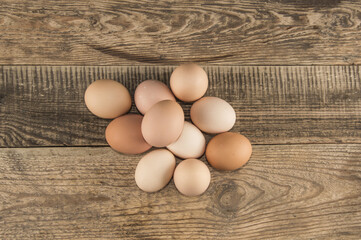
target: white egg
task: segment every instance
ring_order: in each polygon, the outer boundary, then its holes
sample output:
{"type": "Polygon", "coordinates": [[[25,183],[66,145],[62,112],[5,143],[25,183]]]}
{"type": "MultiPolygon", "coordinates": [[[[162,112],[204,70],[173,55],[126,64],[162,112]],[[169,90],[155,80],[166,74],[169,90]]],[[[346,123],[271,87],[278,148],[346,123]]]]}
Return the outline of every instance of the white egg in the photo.
{"type": "Polygon", "coordinates": [[[205,151],[206,142],[205,138],[203,134],[197,127],[192,124],[188,122],[184,122],[184,124],[182,132],[180,136],[177,140],[177,141],[167,146],[167,147],[172,153],[178,157],[185,159],[190,158],[198,158],[202,156],[205,151]]]}
{"type": "Polygon", "coordinates": [[[143,157],[139,162],[136,168],[135,175],[135,180],[138,187],[144,191],[149,192],[155,192],[165,187],[168,183],[172,177],[175,167],[176,163],[174,155],[166,149],[159,149],[150,152],[143,157]]]}

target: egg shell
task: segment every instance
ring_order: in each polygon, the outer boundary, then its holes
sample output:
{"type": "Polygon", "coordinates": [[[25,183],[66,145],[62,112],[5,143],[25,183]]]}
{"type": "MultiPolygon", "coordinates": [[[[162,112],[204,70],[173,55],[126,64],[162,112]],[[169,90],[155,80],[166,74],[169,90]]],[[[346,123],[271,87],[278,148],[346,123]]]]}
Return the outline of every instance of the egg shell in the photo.
{"type": "Polygon", "coordinates": [[[85,93],[84,97],[85,103],[90,112],[99,117],[107,119],[112,119],[120,116],[126,113],[130,110],[131,106],[131,97],[128,90],[120,83],[113,80],[104,79],[102,80],[98,80],[89,85],[85,93]]]}
{"type": "Polygon", "coordinates": [[[215,136],[210,141],[207,146],[206,151],[206,157],[211,166],[217,169],[222,170],[235,170],[241,167],[248,162],[251,156],[252,152],[252,146],[249,140],[244,136],[238,133],[230,132],[226,132],[215,136]]]}
{"type": "Polygon", "coordinates": [[[234,109],[229,103],[222,99],[215,97],[204,97],[193,104],[190,111],[191,120],[199,129],[207,133],[215,134],[228,131],[234,126],[236,119],[236,114],[234,109]]]}
{"type": "Polygon", "coordinates": [[[143,114],[145,114],[154,104],[163,100],[171,100],[176,101],[176,100],[171,91],[165,84],[159,81],[155,80],[147,80],[138,85],[138,86],[135,91],[134,98],[137,109],[143,114]]]}
{"type": "Polygon", "coordinates": [[[184,113],[182,108],[177,102],[169,100],[164,100],[159,102],[152,106],[150,110],[146,112],[143,119],[141,127],[142,133],[145,140],[151,145],[157,147],[164,147],[176,141],[180,135],[183,129],[184,121],[184,113]]]}
{"type": "Polygon", "coordinates": [[[151,147],[144,139],[141,132],[141,125],[143,117],[141,115],[133,114],[129,114],[122,116],[115,119],[110,122],[105,131],[106,140],[111,147],[115,150],[122,153],[129,154],[137,154],[142,153],[150,149],[151,147]]]}
{"type": "Polygon", "coordinates": [[[169,150],[175,155],[178,157],[185,159],[190,158],[198,158],[202,156],[205,150],[206,142],[205,138],[203,134],[197,127],[192,124],[188,122],[184,122],[184,124],[182,132],[180,136],[177,140],[177,141],[167,146],[168,150],[169,150]]]}
{"type": "Polygon", "coordinates": [[[196,100],[202,97],[206,93],[208,86],[208,78],[207,74],[203,69],[203,68],[198,65],[194,64],[185,64],[176,68],[172,73],[170,79],[170,86],[175,96],[179,99],[186,102],[191,102],[196,100]]]}
{"type": "Polygon", "coordinates": [[[135,180],[138,187],[144,191],[149,192],[154,192],[158,191],[166,186],[172,177],[175,167],[176,163],[174,155],[166,149],[159,149],[150,152],[143,157],[139,162],[136,168],[135,173],[135,180]]]}
{"type": "Polygon", "coordinates": [[[174,181],[175,185],[179,192],[187,196],[196,196],[200,195],[206,191],[210,183],[211,176],[208,168],[205,163],[197,159],[187,159],[179,163],[175,170],[174,175],[174,181]]]}

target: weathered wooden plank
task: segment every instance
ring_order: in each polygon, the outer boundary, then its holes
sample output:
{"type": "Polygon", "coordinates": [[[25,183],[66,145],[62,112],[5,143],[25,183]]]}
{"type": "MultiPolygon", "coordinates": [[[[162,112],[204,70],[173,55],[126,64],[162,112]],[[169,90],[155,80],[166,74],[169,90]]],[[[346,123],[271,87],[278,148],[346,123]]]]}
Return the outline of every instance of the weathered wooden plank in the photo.
{"type": "Polygon", "coordinates": [[[322,239],[361,239],[361,144],[303,144],[301,145],[262,145],[254,146],[254,152],[250,161],[244,168],[233,172],[221,172],[211,169],[212,180],[209,189],[201,197],[186,197],[179,194],[172,183],[158,193],[148,194],[138,189],[134,180],[134,171],[140,156],[129,156],[118,154],[107,147],[89,148],[0,148],[0,239],[171,239],[322,239]]]}
{"type": "MultiPolygon", "coordinates": [[[[361,143],[361,66],[333,66],[269,67],[209,66],[205,68],[211,80],[207,95],[217,96],[229,101],[236,111],[238,119],[233,131],[238,131],[249,137],[253,143],[260,144],[311,143],[361,143]]],[[[102,120],[92,115],[85,106],[83,96],[86,87],[93,81],[99,78],[110,78],[122,82],[133,93],[136,86],[145,79],[158,79],[167,83],[173,67],[169,66],[120,66],[98,67],[0,66],[0,147],[40,146],[105,145],[104,132],[109,120],[102,120]]],[[[188,121],[190,104],[183,104],[188,121]]],[[[132,112],[138,112],[133,105],[132,112]]]]}
{"type": "Polygon", "coordinates": [[[205,0],[192,2],[186,0],[178,1],[140,1],[130,0],[126,1],[52,0],[45,1],[29,0],[0,0],[0,64],[83,65],[146,64],[176,64],[187,61],[218,64],[265,65],[286,64],[296,65],[323,64],[361,64],[361,2],[352,0],[289,0],[252,0],[234,1],[230,0],[212,1],[205,0]]]}

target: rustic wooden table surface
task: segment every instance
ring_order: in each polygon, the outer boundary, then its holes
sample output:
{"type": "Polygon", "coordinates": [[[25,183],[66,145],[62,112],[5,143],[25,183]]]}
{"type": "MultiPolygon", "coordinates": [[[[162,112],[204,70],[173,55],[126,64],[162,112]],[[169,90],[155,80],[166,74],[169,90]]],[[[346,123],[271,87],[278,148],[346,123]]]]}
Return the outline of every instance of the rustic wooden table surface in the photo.
{"type": "MultiPolygon", "coordinates": [[[[361,239],[361,0],[267,0],[182,1],[49,0],[0,0],[0,239],[268,239],[361,239]],[[146,79],[157,79],[168,83],[170,74],[175,65],[190,61],[202,64],[209,75],[210,84],[207,94],[220,97],[230,102],[237,112],[237,122],[233,130],[248,136],[254,146],[254,152],[248,164],[238,171],[224,173],[211,169],[212,180],[208,191],[200,197],[186,197],[179,194],[172,183],[159,192],[150,194],[138,190],[133,176],[136,165],[142,155],[128,156],[116,153],[108,147],[104,138],[104,131],[109,120],[99,119],[88,112],[83,101],[84,91],[91,82],[100,78],[110,78],[121,82],[133,92],[137,84],[146,79]]],[[[190,104],[183,104],[188,121],[190,104]]]]}

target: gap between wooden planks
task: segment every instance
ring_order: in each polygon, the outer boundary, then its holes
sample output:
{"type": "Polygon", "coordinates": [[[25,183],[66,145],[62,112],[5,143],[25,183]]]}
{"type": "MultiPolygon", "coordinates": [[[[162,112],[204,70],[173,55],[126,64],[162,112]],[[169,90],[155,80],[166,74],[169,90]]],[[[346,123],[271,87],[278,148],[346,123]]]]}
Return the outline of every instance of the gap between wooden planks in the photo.
{"type": "Polygon", "coordinates": [[[178,193],[172,181],[165,189],[153,194],[143,192],[137,188],[134,179],[134,171],[140,155],[133,156],[116,153],[107,147],[93,148],[89,147],[35,148],[0,148],[0,239],[161,239],[261,239],[361,239],[361,144],[301,144],[299,145],[266,145],[254,146],[254,151],[250,161],[242,169],[231,172],[219,172],[210,167],[212,178],[209,189],[201,197],[185,197],[178,193]]]}
{"type": "MultiPolygon", "coordinates": [[[[248,137],[253,144],[287,144],[310,143],[361,143],[361,66],[205,66],[210,82],[206,95],[223,98],[235,108],[237,115],[237,121],[232,131],[240,132],[248,137]]],[[[96,79],[109,78],[121,82],[133,93],[139,83],[147,79],[156,79],[167,83],[174,66],[0,66],[0,147],[74,146],[106,146],[104,132],[109,120],[100,119],[92,115],[85,106],[83,98],[86,87],[96,79]]],[[[186,116],[186,120],[190,120],[189,115],[190,104],[182,103],[186,116]]],[[[131,112],[137,112],[134,103],[131,112]]]]}

